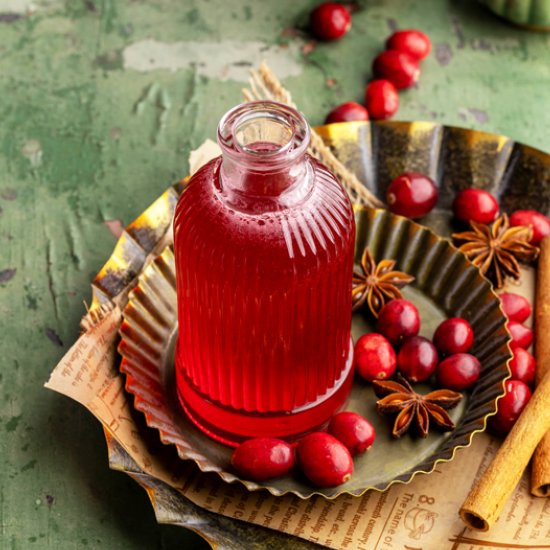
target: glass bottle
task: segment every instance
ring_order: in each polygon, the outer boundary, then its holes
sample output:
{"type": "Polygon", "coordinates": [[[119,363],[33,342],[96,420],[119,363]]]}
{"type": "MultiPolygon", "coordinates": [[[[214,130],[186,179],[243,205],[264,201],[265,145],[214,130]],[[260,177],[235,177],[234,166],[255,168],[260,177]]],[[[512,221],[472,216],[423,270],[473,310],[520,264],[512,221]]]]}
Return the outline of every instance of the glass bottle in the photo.
{"type": "Polygon", "coordinates": [[[223,155],[209,162],[192,177],[177,204],[174,227],[179,329],[176,353],[176,382],[179,401],[191,420],[208,435],[231,446],[251,437],[266,436],[293,439],[322,426],[345,404],[352,383],[351,294],[355,231],[354,215],[348,196],[334,176],[324,166],[306,153],[311,132],[303,116],[290,107],[273,102],[259,101],[238,105],[223,117],[218,128],[218,139],[223,155]]]}

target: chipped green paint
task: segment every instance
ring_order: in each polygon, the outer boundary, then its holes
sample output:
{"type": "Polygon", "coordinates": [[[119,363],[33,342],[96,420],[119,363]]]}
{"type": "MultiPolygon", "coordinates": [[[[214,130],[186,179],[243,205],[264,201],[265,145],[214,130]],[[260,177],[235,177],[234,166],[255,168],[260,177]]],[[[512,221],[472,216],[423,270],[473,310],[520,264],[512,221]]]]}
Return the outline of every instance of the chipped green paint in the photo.
{"type": "Polygon", "coordinates": [[[29,470],[34,469],[37,463],[37,461],[38,460],[34,459],[25,464],[25,465],[21,467],[20,472],[23,473],[28,471],[29,470]]]}
{"type": "Polygon", "coordinates": [[[158,143],[166,127],[171,104],[170,96],[166,89],[160,86],[157,82],[154,82],[143,91],[142,95],[136,103],[134,107],[134,112],[139,116],[143,115],[149,109],[156,113],[153,133],[151,136],[151,142],[154,146],[158,143]]]}
{"type": "Polygon", "coordinates": [[[30,283],[25,283],[23,288],[24,288],[26,302],[29,309],[36,310],[38,309],[38,303],[41,298],[38,294],[36,294],[32,287],[30,283]]]}
{"type": "MultiPolygon", "coordinates": [[[[265,2],[246,0],[153,0],[144,2],[106,0],[34,1],[36,11],[29,16],[25,0],[0,1],[0,238],[0,315],[2,319],[0,399],[1,434],[0,448],[3,464],[0,475],[2,544],[17,550],[30,547],[111,549],[198,548],[197,538],[175,527],[157,526],[146,496],[131,480],[107,469],[104,440],[96,422],[76,404],[41,388],[49,372],[78,335],[84,300],[90,300],[89,282],[110,253],[116,240],[105,221],[130,222],[171,183],[186,173],[188,152],[208,137],[213,138],[219,117],[239,100],[243,83],[209,67],[205,70],[186,62],[181,70],[124,71],[124,51],[149,39],[161,43],[246,43],[274,49],[293,71],[283,80],[312,124],[320,124],[329,108],[345,100],[361,100],[372,60],[392,26],[423,28],[434,40],[434,54],[423,63],[420,85],[401,94],[400,119],[425,119],[493,131],[548,150],[550,119],[550,75],[547,62],[550,35],[531,34],[503,23],[475,2],[431,0],[364,1],[345,40],[331,44],[319,44],[307,57],[300,53],[309,36],[287,30],[306,24],[308,11],[318,0],[265,2]],[[35,505],[36,498],[45,503],[46,493],[55,498],[53,505],[35,505]],[[530,101],[519,101],[527,82],[530,101]]],[[[248,63],[249,48],[232,62],[248,63]]],[[[216,62],[228,55],[221,46],[216,62]]]]}
{"type": "Polygon", "coordinates": [[[22,415],[18,415],[18,416],[11,417],[5,424],[5,428],[7,432],[12,432],[16,430],[20,421],[21,421],[22,417],[22,415]]]}

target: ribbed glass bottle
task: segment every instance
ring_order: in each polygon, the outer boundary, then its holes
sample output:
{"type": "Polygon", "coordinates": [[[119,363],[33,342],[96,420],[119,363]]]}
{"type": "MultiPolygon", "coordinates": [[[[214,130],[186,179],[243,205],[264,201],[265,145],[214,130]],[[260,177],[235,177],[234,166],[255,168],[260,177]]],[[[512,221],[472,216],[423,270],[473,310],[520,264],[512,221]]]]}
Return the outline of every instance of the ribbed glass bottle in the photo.
{"type": "Polygon", "coordinates": [[[179,329],[176,356],[176,382],[180,403],[196,425],[215,439],[233,445],[249,437],[268,436],[292,439],[321,426],[345,403],[352,383],[351,292],[355,230],[353,211],[347,195],[332,173],[306,153],[311,132],[304,118],[292,108],[273,102],[253,102],[238,106],[223,116],[218,129],[218,141],[224,153],[195,173],[178,201],[174,224],[179,329]]]}

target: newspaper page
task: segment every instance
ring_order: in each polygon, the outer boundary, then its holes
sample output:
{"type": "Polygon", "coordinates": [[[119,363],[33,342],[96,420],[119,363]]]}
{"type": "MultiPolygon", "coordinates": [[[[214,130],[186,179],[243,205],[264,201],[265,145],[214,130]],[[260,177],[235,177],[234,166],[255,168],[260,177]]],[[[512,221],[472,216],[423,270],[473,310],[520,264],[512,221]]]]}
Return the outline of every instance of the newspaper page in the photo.
{"type": "Polygon", "coordinates": [[[430,475],[418,475],[407,485],[395,485],[385,492],[370,491],[361,497],[344,495],[331,501],[319,496],[304,500],[292,495],[275,497],[264,491],[251,493],[239,484],[226,485],[215,475],[196,475],[184,492],[187,497],[198,505],[214,512],[288,533],[331,548],[357,550],[387,550],[391,549],[418,550],[470,549],[481,550],[496,548],[550,548],[550,500],[530,496],[528,475],[524,476],[495,526],[488,533],[480,533],[466,528],[458,516],[458,510],[476,478],[488,465],[499,446],[498,440],[485,434],[477,434],[471,448],[459,450],[454,460],[440,465],[430,475]]]}

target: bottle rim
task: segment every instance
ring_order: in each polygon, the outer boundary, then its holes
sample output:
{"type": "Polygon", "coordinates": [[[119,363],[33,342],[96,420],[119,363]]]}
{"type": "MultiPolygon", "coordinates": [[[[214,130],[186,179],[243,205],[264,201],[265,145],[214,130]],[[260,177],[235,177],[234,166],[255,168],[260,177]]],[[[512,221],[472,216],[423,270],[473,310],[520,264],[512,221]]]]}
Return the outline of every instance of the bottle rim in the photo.
{"type": "Polygon", "coordinates": [[[260,100],[240,104],[228,111],[222,118],[218,126],[218,142],[224,154],[236,161],[244,163],[258,170],[271,169],[275,166],[293,163],[305,154],[310,141],[310,127],[302,114],[288,105],[273,101],[260,100]],[[269,141],[269,149],[253,147],[259,142],[247,142],[247,129],[253,124],[263,124],[267,129],[271,125],[272,134],[277,134],[278,142],[269,141]]]}

